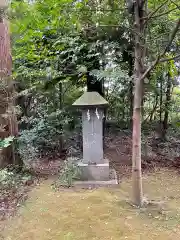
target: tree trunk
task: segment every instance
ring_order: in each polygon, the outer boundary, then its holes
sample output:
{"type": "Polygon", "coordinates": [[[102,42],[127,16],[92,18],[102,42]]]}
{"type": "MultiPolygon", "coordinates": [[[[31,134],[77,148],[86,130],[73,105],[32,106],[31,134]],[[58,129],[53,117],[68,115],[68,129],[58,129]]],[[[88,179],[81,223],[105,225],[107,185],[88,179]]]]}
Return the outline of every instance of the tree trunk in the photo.
{"type": "Polygon", "coordinates": [[[142,199],[143,195],[142,190],[142,182],[141,163],[141,96],[142,81],[141,83],[139,80],[140,79],[136,79],[135,87],[134,100],[133,120],[133,132],[132,161],[132,171],[133,191],[133,202],[138,206],[142,206],[142,199]]]}
{"type": "MultiPolygon", "coordinates": [[[[0,138],[3,139],[9,136],[16,136],[18,133],[18,128],[16,116],[14,112],[14,87],[11,81],[10,82],[12,67],[12,61],[10,47],[10,37],[8,27],[8,22],[2,17],[1,16],[0,23],[0,102],[1,100],[0,109],[0,126],[4,129],[0,129],[0,138]]],[[[1,165],[5,165],[8,163],[15,163],[14,147],[12,146],[7,148],[2,151],[1,155],[3,159],[3,164],[1,165]]]]}
{"type": "Polygon", "coordinates": [[[126,1],[132,3],[134,20],[134,27],[135,53],[134,75],[135,81],[134,106],[133,113],[133,144],[132,151],[133,149],[132,158],[132,169],[133,191],[133,199],[134,203],[138,206],[142,206],[143,202],[142,182],[141,165],[141,103],[143,95],[144,80],[148,75],[155,67],[166,53],[169,49],[179,29],[180,24],[180,20],[179,18],[173,30],[168,43],[165,48],[163,52],[157,56],[156,60],[152,64],[152,65],[145,69],[145,65],[144,61],[146,54],[146,49],[145,45],[146,41],[146,31],[147,24],[145,24],[147,11],[144,7],[144,3],[147,8],[147,1],[141,0],[136,0],[132,1],[126,1]]]}
{"type": "Polygon", "coordinates": [[[62,82],[59,82],[59,109],[62,110],[63,106],[63,93],[62,90],[63,92],[62,88],[63,90],[62,86],[62,82]]]}
{"type": "Polygon", "coordinates": [[[133,120],[133,125],[132,148],[132,170],[133,192],[133,200],[134,204],[138,206],[142,206],[143,202],[142,180],[141,163],[141,107],[143,95],[143,81],[141,80],[141,76],[144,70],[144,47],[143,49],[144,44],[142,41],[143,37],[142,37],[144,32],[142,19],[143,15],[143,13],[142,4],[140,0],[136,0],[135,2],[134,0],[134,15],[135,25],[134,23],[135,29],[135,59],[134,68],[135,86],[134,97],[133,120]]]}
{"type": "Polygon", "coordinates": [[[163,98],[163,80],[161,75],[160,80],[160,109],[159,116],[160,126],[162,126],[162,112],[163,98]]]}
{"type": "Polygon", "coordinates": [[[130,127],[132,130],[132,124],[133,110],[133,84],[132,79],[129,84],[129,94],[130,106],[129,110],[130,120],[130,127]]]}
{"type": "MultiPolygon", "coordinates": [[[[129,85],[129,94],[130,106],[129,110],[130,118],[130,126],[132,129],[132,125],[133,109],[133,85],[134,87],[133,82],[134,81],[130,80],[129,85]]],[[[128,62],[129,68],[129,76],[132,77],[133,75],[134,57],[133,59],[132,53],[133,49],[132,47],[130,48],[131,54],[129,54],[129,58],[128,62]]]]}
{"type": "Polygon", "coordinates": [[[154,114],[157,108],[158,104],[158,94],[156,94],[155,98],[155,102],[152,112],[151,112],[149,121],[152,122],[154,114]]]}
{"type": "Polygon", "coordinates": [[[165,109],[163,124],[163,134],[162,136],[164,140],[166,137],[166,135],[168,127],[168,121],[169,113],[169,109],[171,98],[171,93],[172,81],[169,73],[168,72],[167,87],[166,94],[165,109]]]}
{"type": "MultiPolygon", "coordinates": [[[[59,110],[63,110],[63,87],[62,82],[59,82],[59,90],[58,88],[59,92],[59,110]]],[[[63,135],[62,133],[59,137],[59,151],[62,152],[64,146],[64,142],[63,135]]],[[[62,129],[62,124],[61,127],[62,129]]],[[[63,132],[63,129],[62,130],[63,132]]]]}
{"type": "MultiPolygon", "coordinates": [[[[122,56],[123,62],[128,62],[128,71],[129,69],[128,74],[131,79],[133,75],[134,65],[134,56],[133,58],[132,53],[134,49],[133,50],[133,45],[132,41],[133,37],[131,35],[131,41],[127,49],[123,51],[122,56]]],[[[132,78],[129,82],[129,87],[128,96],[130,105],[129,106],[129,124],[132,129],[132,124],[133,108],[133,88],[134,86],[132,78]]]]}

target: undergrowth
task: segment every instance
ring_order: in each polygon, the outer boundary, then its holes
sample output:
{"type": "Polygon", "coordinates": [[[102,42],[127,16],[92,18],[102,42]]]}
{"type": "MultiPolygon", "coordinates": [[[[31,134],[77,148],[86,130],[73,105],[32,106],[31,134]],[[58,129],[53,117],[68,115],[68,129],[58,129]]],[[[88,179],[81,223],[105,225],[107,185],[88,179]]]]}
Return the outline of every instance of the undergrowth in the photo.
{"type": "Polygon", "coordinates": [[[59,174],[58,179],[53,185],[56,188],[61,187],[59,186],[69,187],[73,186],[74,181],[80,179],[80,175],[81,173],[80,169],[77,164],[77,162],[78,158],[70,157],[64,162],[64,167],[62,169],[59,174]]]}
{"type": "Polygon", "coordinates": [[[20,185],[28,184],[28,183],[32,181],[32,175],[31,175],[27,172],[19,172],[16,168],[12,167],[6,167],[8,168],[1,169],[0,172],[0,189],[1,191],[9,189],[18,189],[20,185]]]}

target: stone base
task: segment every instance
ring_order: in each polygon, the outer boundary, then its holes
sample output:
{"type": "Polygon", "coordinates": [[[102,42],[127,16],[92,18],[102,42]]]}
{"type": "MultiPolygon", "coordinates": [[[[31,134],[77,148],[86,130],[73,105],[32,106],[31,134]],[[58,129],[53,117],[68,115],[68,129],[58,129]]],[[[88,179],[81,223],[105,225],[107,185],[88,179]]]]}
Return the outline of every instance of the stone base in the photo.
{"type": "Polygon", "coordinates": [[[118,184],[117,175],[115,170],[113,169],[109,169],[109,179],[106,181],[89,180],[85,181],[76,181],[73,183],[75,187],[78,186],[76,187],[88,188],[88,189],[100,187],[108,187],[117,186],[118,184]]]}
{"type": "Polygon", "coordinates": [[[89,164],[81,162],[78,163],[79,169],[80,167],[81,174],[80,179],[83,181],[108,181],[110,178],[109,166],[109,162],[108,159],[104,159],[104,163],[100,164],[89,164]]]}

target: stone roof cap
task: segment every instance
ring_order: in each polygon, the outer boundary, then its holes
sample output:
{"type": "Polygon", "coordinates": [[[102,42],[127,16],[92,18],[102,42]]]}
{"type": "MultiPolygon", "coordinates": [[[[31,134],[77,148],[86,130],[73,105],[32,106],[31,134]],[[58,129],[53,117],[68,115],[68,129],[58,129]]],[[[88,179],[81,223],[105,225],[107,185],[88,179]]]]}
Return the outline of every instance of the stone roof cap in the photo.
{"type": "Polygon", "coordinates": [[[107,106],[108,104],[108,102],[97,92],[85,92],[84,94],[73,103],[73,106],[81,107],[92,106],[107,106]]]}

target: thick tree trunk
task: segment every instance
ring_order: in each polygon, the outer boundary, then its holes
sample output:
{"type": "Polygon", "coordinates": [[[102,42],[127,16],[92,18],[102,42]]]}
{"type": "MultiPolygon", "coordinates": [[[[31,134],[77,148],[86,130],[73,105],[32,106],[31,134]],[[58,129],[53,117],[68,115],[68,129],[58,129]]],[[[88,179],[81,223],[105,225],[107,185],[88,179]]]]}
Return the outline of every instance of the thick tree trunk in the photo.
{"type": "MultiPolygon", "coordinates": [[[[14,112],[14,87],[11,81],[10,82],[12,67],[12,61],[10,47],[10,39],[8,27],[8,23],[5,19],[1,18],[0,21],[0,101],[1,99],[0,108],[0,127],[1,125],[0,134],[0,138],[2,139],[9,136],[16,136],[18,133],[18,128],[16,116],[14,112]]],[[[1,155],[4,161],[3,161],[2,165],[6,165],[6,163],[15,163],[15,160],[13,146],[10,147],[2,150],[1,155]]]]}

